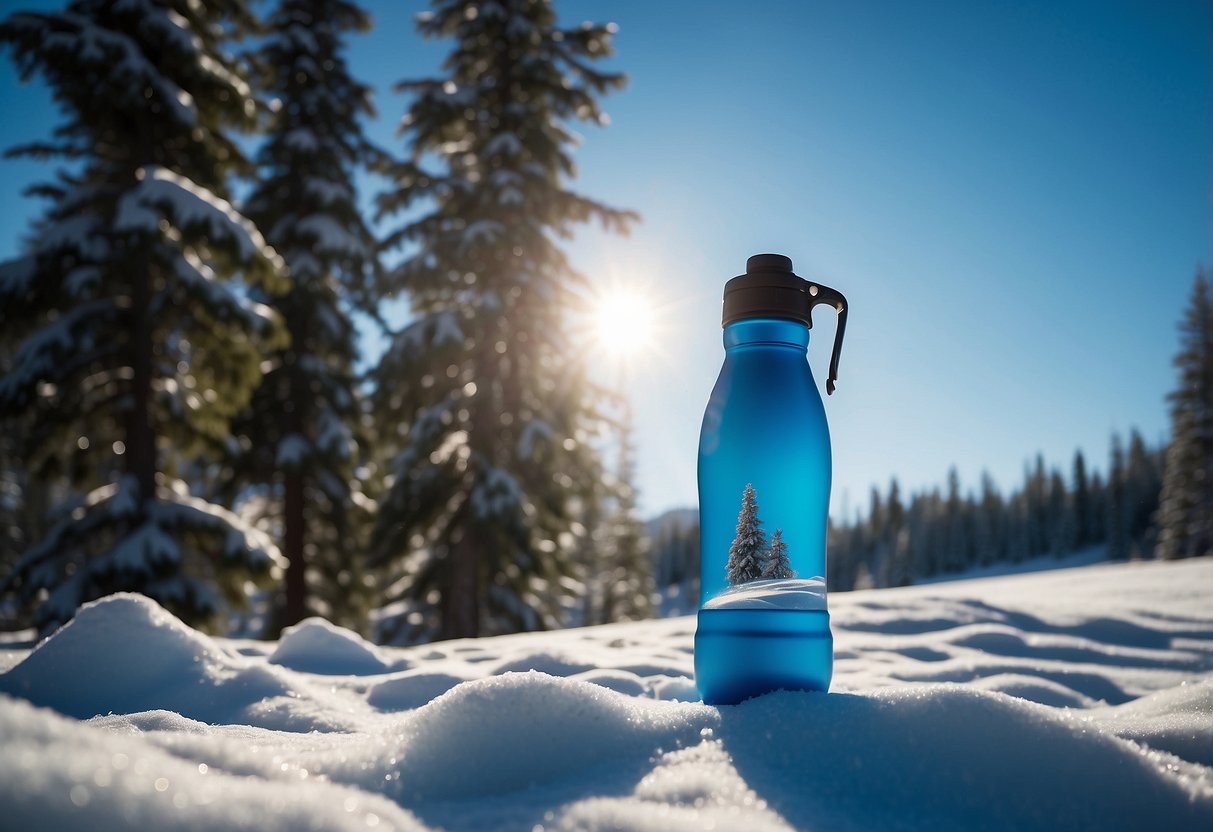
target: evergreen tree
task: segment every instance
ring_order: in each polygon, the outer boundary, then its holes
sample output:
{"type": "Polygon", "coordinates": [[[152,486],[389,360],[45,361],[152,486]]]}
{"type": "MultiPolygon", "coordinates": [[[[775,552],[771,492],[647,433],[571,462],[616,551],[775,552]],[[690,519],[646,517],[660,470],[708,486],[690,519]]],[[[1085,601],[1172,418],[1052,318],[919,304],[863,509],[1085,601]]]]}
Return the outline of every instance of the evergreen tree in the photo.
{"type": "Polygon", "coordinates": [[[1090,531],[1092,518],[1090,490],[1087,476],[1085,458],[1080,448],[1075,453],[1073,464],[1073,497],[1072,501],[1073,513],[1073,521],[1075,532],[1074,548],[1081,549],[1090,543],[1090,531]]]}
{"type": "Polygon", "coordinates": [[[1135,558],[1153,555],[1156,541],[1157,530],[1154,525],[1154,517],[1158,508],[1162,482],[1160,454],[1152,451],[1147,446],[1139,431],[1131,430],[1125,467],[1127,532],[1130,540],[1131,555],[1135,558]]]}
{"type": "Polygon", "coordinates": [[[22,432],[33,472],[55,467],[66,474],[76,495],[56,506],[57,524],[30,550],[0,589],[15,589],[26,601],[48,592],[36,615],[44,627],[67,619],[80,603],[118,589],[149,594],[189,621],[198,621],[221,606],[216,590],[240,601],[247,574],[266,572],[279,557],[271,543],[226,511],[191,495],[183,475],[195,459],[216,455],[232,415],[244,406],[259,377],[260,347],[273,333],[272,316],[225,280],[238,267],[251,283],[276,279],[281,260],[226,199],[228,173],[248,170],[227,128],[251,126],[256,107],[235,63],[222,49],[223,40],[251,24],[243,4],[225,0],[205,4],[180,0],[73,0],[63,13],[15,13],[0,26],[0,42],[12,49],[23,77],[42,74],[66,118],[50,140],[15,152],[68,160],[54,182],[33,190],[51,202],[25,255],[0,266],[0,336],[15,353],[0,386],[0,415],[22,432]]]}
{"type": "Polygon", "coordinates": [[[1024,496],[1025,500],[1027,553],[1030,558],[1045,554],[1049,548],[1048,483],[1043,456],[1037,453],[1034,466],[1025,470],[1024,496]]]}
{"type": "Polygon", "coordinates": [[[758,579],[762,573],[767,540],[758,515],[758,509],[755,490],[751,484],[747,484],[743,492],[742,505],[739,513],[735,537],[730,547],[726,576],[729,584],[734,586],[758,579]]]}
{"type": "Polygon", "coordinates": [[[1096,470],[1090,477],[1090,498],[1089,505],[1090,513],[1087,534],[1088,545],[1105,543],[1107,534],[1106,511],[1107,500],[1105,483],[1100,473],[1096,470]]]}
{"type": "Polygon", "coordinates": [[[1156,550],[1159,558],[1170,559],[1213,553],[1213,299],[1210,295],[1209,276],[1198,270],[1181,327],[1181,347],[1174,361],[1179,376],[1177,388],[1171,394],[1171,441],[1167,450],[1158,517],[1160,531],[1156,550]]]}
{"type": "Polygon", "coordinates": [[[269,488],[262,521],[282,530],[282,550],[289,564],[274,624],[291,625],[313,612],[355,627],[365,616],[360,569],[354,558],[359,544],[351,515],[364,500],[353,474],[359,455],[360,398],[353,366],[357,354],[350,306],[370,308],[378,246],[356,205],[355,169],[381,161],[380,153],[364,139],[361,120],[373,114],[369,88],[351,77],[343,53],[346,34],[370,29],[370,19],[349,0],[282,0],[268,21],[268,32],[258,54],[260,88],[274,97],[266,140],[256,160],[263,176],[247,203],[247,212],[286,261],[291,280],[289,289],[263,298],[281,314],[291,341],[268,357],[268,370],[249,407],[234,426],[241,439],[232,486],[269,488]]]}
{"type": "Polygon", "coordinates": [[[953,466],[948,471],[948,496],[944,507],[943,550],[943,571],[959,571],[964,568],[969,551],[966,535],[963,499],[960,490],[958,470],[953,466]]]}
{"type": "Polygon", "coordinates": [[[1114,434],[1111,441],[1110,461],[1107,485],[1105,489],[1105,502],[1104,516],[1106,527],[1105,535],[1108,558],[1112,560],[1128,559],[1130,546],[1126,500],[1126,481],[1124,455],[1120,434],[1114,434]]]}
{"type": "Polygon", "coordinates": [[[1031,523],[1032,514],[1029,510],[1027,497],[1024,491],[1011,495],[1007,503],[1006,520],[1006,539],[1007,559],[1015,564],[1032,557],[1031,542],[1032,538],[1031,523]]]}
{"type": "Polygon", "coordinates": [[[605,550],[604,585],[602,595],[602,621],[638,620],[650,617],[653,611],[654,584],[649,554],[650,543],[636,508],[636,491],[633,484],[635,478],[631,410],[625,401],[620,428],[619,471],[613,497],[615,503],[605,550]]]}
{"type": "Polygon", "coordinates": [[[909,559],[909,536],[906,529],[907,511],[902,501],[898,480],[894,478],[890,481],[889,494],[886,500],[886,544],[889,554],[884,575],[883,586],[899,586],[908,585],[912,578],[912,571],[909,559]]]}
{"type": "Polygon", "coordinates": [[[413,98],[402,127],[412,141],[413,159],[392,172],[398,188],[379,200],[386,215],[423,201],[421,214],[386,238],[389,245],[409,245],[408,256],[389,276],[390,289],[407,293],[415,320],[394,338],[375,372],[377,420],[393,445],[389,490],[382,501],[374,543],[377,559],[394,567],[400,578],[393,593],[404,616],[384,625],[402,639],[434,634],[450,637],[561,625],[582,513],[604,472],[594,440],[601,430],[600,395],[586,380],[585,357],[575,348],[564,316],[588,293],[588,280],[573,270],[555,240],[569,236],[575,224],[595,219],[623,231],[635,216],[608,208],[565,187],[575,170],[570,153],[575,140],[567,125],[575,121],[606,123],[597,99],[624,84],[624,76],[595,70],[592,62],[610,55],[614,25],[558,26],[550,0],[436,0],[418,24],[424,36],[455,39],[443,76],[400,84],[413,98]]]}
{"type": "Polygon", "coordinates": [[[1002,559],[1005,552],[1006,543],[1004,537],[1006,526],[1004,520],[1005,508],[1000,495],[992,477],[987,470],[982,472],[980,504],[977,506],[975,528],[975,548],[976,562],[983,566],[1002,559]]]}
{"type": "Polygon", "coordinates": [[[699,523],[664,522],[658,528],[653,545],[653,567],[656,585],[662,599],[660,615],[683,614],[695,611],[699,594],[699,523]]]}
{"type": "Polygon", "coordinates": [[[1056,557],[1060,557],[1071,552],[1076,548],[1077,530],[1071,505],[1071,497],[1067,490],[1065,482],[1060,472],[1055,469],[1051,473],[1049,483],[1049,496],[1048,500],[1050,552],[1056,557]]]}
{"type": "Polygon", "coordinates": [[[787,545],[782,538],[782,529],[777,529],[771,537],[770,546],[765,558],[761,574],[762,579],[786,579],[796,577],[796,573],[792,570],[787,552],[787,545]]]}

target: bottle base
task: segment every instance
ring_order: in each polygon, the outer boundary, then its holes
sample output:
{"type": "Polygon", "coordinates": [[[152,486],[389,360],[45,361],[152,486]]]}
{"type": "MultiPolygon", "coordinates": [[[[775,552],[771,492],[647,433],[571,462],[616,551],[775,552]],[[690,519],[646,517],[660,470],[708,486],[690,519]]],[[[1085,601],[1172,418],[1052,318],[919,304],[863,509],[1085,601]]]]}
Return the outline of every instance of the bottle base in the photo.
{"type": "Polygon", "coordinates": [[[696,684],[704,702],[711,705],[736,704],[746,699],[777,690],[827,691],[831,680],[833,644],[828,612],[823,610],[701,609],[698,614],[694,657],[696,684]]]}

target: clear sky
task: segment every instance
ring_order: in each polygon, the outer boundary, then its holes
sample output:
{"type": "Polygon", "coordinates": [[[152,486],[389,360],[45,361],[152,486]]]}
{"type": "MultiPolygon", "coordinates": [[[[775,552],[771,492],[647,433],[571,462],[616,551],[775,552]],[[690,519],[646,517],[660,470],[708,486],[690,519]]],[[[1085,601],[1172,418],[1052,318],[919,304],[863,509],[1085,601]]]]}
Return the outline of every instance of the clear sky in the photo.
{"type": "MultiPolygon", "coordinates": [[[[658,333],[651,353],[633,361],[626,377],[637,417],[638,481],[645,513],[696,503],[695,466],[699,419],[723,357],[719,329],[720,290],[754,252],[774,251],[791,256],[800,274],[844,291],[852,306],[836,394],[825,402],[834,438],[835,514],[866,506],[869,487],[897,475],[905,491],[940,484],[953,463],[969,488],[987,468],[1004,489],[1018,484],[1025,463],[1038,452],[1067,471],[1076,447],[1104,470],[1110,433],[1136,427],[1151,441],[1165,439],[1177,326],[1198,263],[1212,264],[1213,12],[1204,0],[1058,2],[676,2],[557,2],[562,21],[613,20],[620,25],[612,67],[630,74],[629,89],[608,99],[609,128],[582,127],[579,191],[642,214],[644,222],[626,239],[586,230],[568,248],[578,268],[605,284],[630,283],[657,300],[658,333]]],[[[375,138],[388,146],[404,101],[388,89],[396,79],[434,73],[449,45],[418,40],[409,18],[423,3],[365,2],[379,26],[352,46],[353,68],[379,90],[375,138]]],[[[43,136],[55,120],[43,87],[17,87],[11,64],[0,65],[0,120],[4,145],[43,136]]],[[[17,192],[40,174],[36,165],[3,160],[0,164],[0,258],[13,254],[37,205],[17,192]]],[[[835,322],[819,310],[809,357],[821,384],[835,322]]]]}

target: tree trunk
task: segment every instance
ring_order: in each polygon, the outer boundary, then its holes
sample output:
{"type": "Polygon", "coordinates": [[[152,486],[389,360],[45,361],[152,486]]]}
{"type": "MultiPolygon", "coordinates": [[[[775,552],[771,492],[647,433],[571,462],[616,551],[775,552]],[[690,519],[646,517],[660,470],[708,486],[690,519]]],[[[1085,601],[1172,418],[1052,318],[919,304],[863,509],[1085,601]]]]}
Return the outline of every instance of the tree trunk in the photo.
{"type": "Polygon", "coordinates": [[[145,252],[138,259],[139,266],[133,276],[131,307],[131,389],[132,405],[128,416],[126,430],[126,471],[135,477],[138,488],[138,508],[136,524],[146,520],[148,506],[155,497],[156,443],[152,417],[153,328],[150,309],[156,271],[145,252]]]}
{"type": "MultiPolygon", "coordinates": [[[[305,507],[305,472],[297,462],[287,466],[288,470],[284,471],[283,540],[284,555],[288,562],[285,580],[285,602],[283,612],[283,626],[289,626],[297,623],[307,616],[307,595],[305,549],[306,526],[305,507]]],[[[304,402],[306,386],[297,373],[296,354],[292,348],[284,357],[288,390],[286,408],[286,436],[291,437],[302,437],[305,431],[304,402]]],[[[304,337],[293,307],[287,306],[284,316],[293,343],[301,343],[304,337]]]]}
{"type": "Polygon", "coordinates": [[[447,579],[447,588],[442,600],[441,638],[454,638],[475,637],[479,635],[479,569],[477,545],[471,536],[465,533],[461,540],[450,547],[450,563],[447,579]]]}
{"type": "Polygon", "coordinates": [[[285,583],[285,604],[283,612],[283,626],[290,626],[302,620],[307,614],[307,594],[304,551],[305,526],[304,479],[302,472],[293,471],[285,473],[284,494],[284,554],[288,561],[285,583]]]}

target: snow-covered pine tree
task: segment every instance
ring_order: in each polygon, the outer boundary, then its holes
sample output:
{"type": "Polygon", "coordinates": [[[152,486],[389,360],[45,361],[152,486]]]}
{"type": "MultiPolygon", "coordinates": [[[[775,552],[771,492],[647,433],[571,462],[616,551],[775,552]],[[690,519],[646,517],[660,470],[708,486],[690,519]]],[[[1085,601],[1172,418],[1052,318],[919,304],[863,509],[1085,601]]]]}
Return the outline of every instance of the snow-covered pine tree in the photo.
{"type": "Polygon", "coordinates": [[[993,478],[988,471],[983,471],[981,476],[980,501],[975,508],[975,518],[974,541],[976,564],[984,566],[1004,558],[1006,550],[1005,531],[1007,527],[1006,516],[1006,508],[993,478]]]}
{"type": "Polygon", "coordinates": [[[907,513],[900,494],[900,487],[897,479],[893,478],[890,483],[889,492],[886,502],[886,545],[888,557],[882,579],[884,586],[900,586],[908,584],[912,578],[908,550],[909,535],[906,530],[907,513]]]}
{"type": "Polygon", "coordinates": [[[0,586],[28,603],[40,600],[36,620],[44,628],[69,618],[80,603],[116,590],[137,590],[155,598],[188,621],[199,621],[220,607],[220,594],[241,601],[247,576],[267,573],[280,557],[271,542],[224,509],[191,495],[181,471],[205,461],[226,439],[229,418],[245,404],[259,377],[260,345],[277,332],[271,311],[247,300],[225,280],[239,267],[250,284],[277,280],[281,260],[226,198],[226,178],[245,163],[227,129],[251,126],[256,111],[249,88],[222,43],[251,23],[242,3],[226,0],[203,4],[186,0],[73,0],[62,13],[15,13],[0,25],[0,42],[12,50],[23,78],[41,73],[66,117],[51,140],[16,149],[17,154],[67,159],[54,182],[32,189],[51,203],[23,256],[0,265],[0,337],[12,352],[11,369],[0,381],[0,417],[22,434],[32,476],[52,468],[64,473],[77,497],[58,502],[57,521],[0,586]]]}
{"type": "Polygon", "coordinates": [[[1156,550],[1158,558],[1172,559],[1213,553],[1213,303],[1209,274],[1198,270],[1180,329],[1181,347],[1174,360],[1179,375],[1177,388],[1170,394],[1171,412],[1171,442],[1166,452],[1164,474],[1157,520],[1160,530],[1156,550]]]}
{"type": "Polygon", "coordinates": [[[1128,510],[1126,503],[1126,482],[1124,452],[1120,436],[1117,432],[1111,438],[1109,471],[1104,503],[1104,517],[1106,529],[1107,558],[1113,560],[1121,560],[1129,557],[1130,550],[1128,510]]]}
{"type": "Polygon", "coordinates": [[[1027,549],[1029,557],[1039,557],[1049,550],[1049,531],[1050,525],[1048,495],[1048,480],[1042,453],[1036,455],[1034,466],[1025,468],[1025,481],[1023,490],[1026,512],[1026,521],[1027,549]]]}
{"type": "Polygon", "coordinates": [[[1094,470],[1090,476],[1089,491],[1089,514],[1087,537],[1088,545],[1106,542],[1107,528],[1106,518],[1107,496],[1107,490],[1102,476],[1098,470],[1094,470]]]}
{"type": "Polygon", "coordinates": [[[267,136],[255,160],[263,176],[247,202],[247,213],[286,262],[291,280],[289,289],[260,298],[280,313],[291,340],[268,357],[268,370],[251,403],[234,424],[233,431],[240,439],[231,486],[260,486],[263,523],[282,530],[281,549],[288,562],[283,593],[277,598],[271,629],[296,623],[308,614],[318,614],[356,628],[366,617],[365,589],[356,557],[360,546],[353,516],[366,503],[353,472],[359,461],[361,404],[355,372],[356,336],[350,309],[370,307],[377,270],[377,244],[357,205],[354,177],[358,167],[375,167],[382,155],[364,137],[362,119],[373,114],[369,88],[351,77],[343,52],[347,33],[369,30],[370,18],[350,0],[282,0],[267,21],[267,32],[256,56],[258,91],[272,97],[267,136]]]}
{"type": "Polygon", "coordinates": [[[1091,537],[1090,530],[1092,514],[1091,503],[1091,492],[1087,475],[1085,457],[1079,448],[1075,453],[1072,472],[1073,498],[1074,548],[1083,549],[1090,541],[1091,537]]]}
{"type": "Polygon", "coordinates": [[[1153,556],[1157,540],[1157,530],[1154,519],[1157,512],[1162,484],[1162,461],[1160,452],[1147,447],[1143,438],[1138,430],[1132,429],[1130,435],[1125,466],[1125,498],[1127,513],[1127,526],[1131,556],[1137,558],[1153,556]]]}
{"type": "Polygon", "coordinates": [[[761,575],[762,579],[786,579],[796,577],[796,573],[792,570],[787,552],[787,545],[782,538],[782,529],[776,529],[771,538],[770,545],[764,561],[761,575]]]}
{"type": "Polygon", "coordinates": [[[598,396],[587,380],[583,354],[570,336],[565,314],[584,301],[589,282],[573,270],[557,243],[581,222],[597,219],[607,227],[624,231],[635,215],[608,208],[565,187],[576,171],[569,153],[577,140],[568,125],[576,121],[605,124],[597,99],[624,84],[624,75],[596,70],[591,64],[610,55],[613,24],[560,28],[550,0],[437,0],[418,22],[424,36],[455,39],[441,77],[403,83],[398,88],[413,95],[402,129],[412,142],[413,160],[394,172],[397,189],[381,196],[380,209],[388,215],[422,201],[421,214],[386,238],[388,246],[404,246],[407,257],[390,275],[390,288],[407,294],[415,320],[392,340],[374,375],[376,417],[383,439],[396,442],[388,492],[381,503],[373,550],[400,577],[391,588],[399,614],[380,623],[383,636],[400,640],[559,626],[575,586],[572,553],[584,529],[580,516],[604,470],[593,441],[601,432],[598,396]]]}
{"type": "Polygon", "coordinates": [[[972,548],[968,540],[966,517],[966,504],[961,495],[958,471],[955,466],[950,466],[948,473],[947,494],[944,510],[942,534],[943,538],[942,567],[944,572],[959,572],[966,566],[972,553],[972,548]]]}
{"type": "Polygon", "coordinates": [[[766,536],[761,527],[755,490],[751,484],[747,484],[743,492],[741,508],[739,512],[735,538],[731,545],[726,569],[728,583],[735,586],[758,579],[761,575],[767,546],[766,536]]]}
{"type": "Polygon", "coordinates": [[[1050,474],[1048,504],[1050,553],[1057,557],[1073,552],[1076,548],[1077,534],[1072,495],[1070,495],[1060,471],[1055,468],[1050,474]]]}
{"type": "Polygon", "coordinates": [[[631,409],[625,401],[619,429],[619,471],[614,484],[605,555],[602,561],[602,587],[600,612],[602,621],[640,620],[652,616],[654,588],[652,564],[649,557],[650,543],[643,524],[637,516],[631,409]]]}

